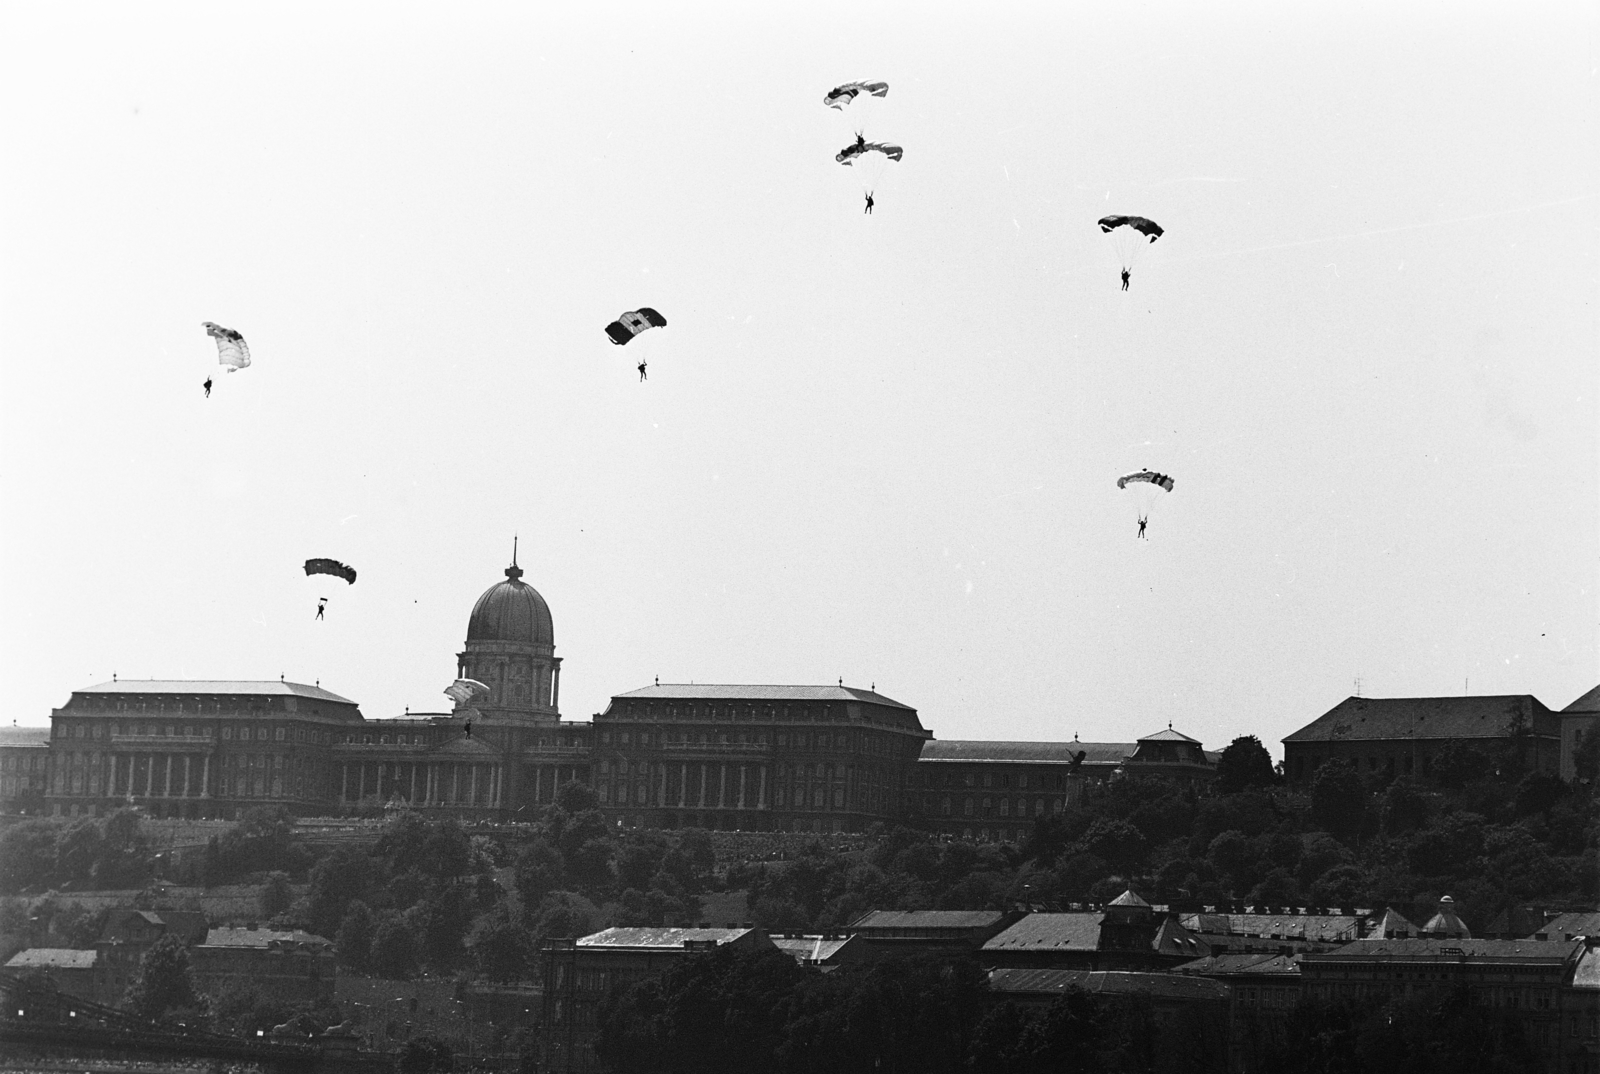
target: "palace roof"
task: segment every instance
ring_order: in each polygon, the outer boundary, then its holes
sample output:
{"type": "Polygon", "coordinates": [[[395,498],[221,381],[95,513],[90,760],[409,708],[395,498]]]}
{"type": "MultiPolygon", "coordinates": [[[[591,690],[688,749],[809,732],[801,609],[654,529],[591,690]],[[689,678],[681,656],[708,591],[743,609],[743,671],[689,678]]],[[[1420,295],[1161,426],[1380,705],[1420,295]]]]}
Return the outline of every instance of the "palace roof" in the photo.
{"type": "Polygon", "coordinates": [[[873,691],[854,687],[830,686],[706,684],[658,684],[616,695],[615,698],[681,700],[837,701],[857,701],[911,710],[911,707],[873,691]]]}
{"type": "Polygon", "coordinates": [[[1519,720],[1528,730],[1541,734],[1554,734],[1555,720],[1549,709],[1531,695],[1484,695],[1480,696],[1408,698],[1348,698],[1316,720],[1283,739],[1284,743],[1413,739],[1434,740],[1507,737],[1514,722],[1519,720]]]}
{"type": "Polygon", "coordinates": [[[247,680],[124,680],[119,679],[72,691],[76,694],[120,694],[143,695],[165,694],[186,695],[241,695],[294,696],[353,705],[353,701],[316,686],[282,680],[251,681],[247,680]]]}

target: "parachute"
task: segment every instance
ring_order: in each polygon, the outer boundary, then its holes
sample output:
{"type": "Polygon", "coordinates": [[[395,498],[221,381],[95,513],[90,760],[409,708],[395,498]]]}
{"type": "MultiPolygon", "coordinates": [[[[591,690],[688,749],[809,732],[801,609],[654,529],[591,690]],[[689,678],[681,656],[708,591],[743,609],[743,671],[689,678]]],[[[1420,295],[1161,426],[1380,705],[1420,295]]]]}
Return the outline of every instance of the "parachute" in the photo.
{"type": "Polygon", "coordinates": [[[836,161],[845,166],[853,168],[860,182],[863,193],[870,194],[878,190],[889,162],[900,162],[904,152],[900,146],[881,142],[868,142],[858,137],[857,141],[847,146],[836,155],[836,161]]]}
{"type": "MultiPolygon", "coordinates": [[[[1134,492],[1134,498],[1137,517],[1141,522],[1147,520],[1159,491],[1171,492],[1174,486],[1174,481],[1170,476],[1146,470],[1120,476],[1117,481],[1118,489],[1126,489],[1131,486],[1134,492]]],[[[1143,526],[1140,526],[1140,536],[1143,536],[1143,526]]]]}
{"type": "Polygon", "coordinates": [[[634,311],[626,311],[616,320],[607,325],[605,330],[614,345],[625,345],[638,335],[652,327],[666,327],[667,320],[653,308],[644,307],[634,311]]]}
{"type": "Polygon", "coordinates": [[[887,96],[889,85],[885,82],[849,82],[834,88],[822,99],[825,106],[842,111],[849,105],[854,104],[863,93],[876,98],[883,98],[887,96]]]}
{"type": "Polygon", "coordinates": [[[1164,229],[1152,220],[1136,216],[1112,215],[1099,219],[1098,224],[1103,233],[1108,235],[1118,258],[1121,269],[1130,273],[1141,249],[1152,243],[1164,233],[1164,229]]]}
{"type": "Polygon", "coordinates": [[[457,679],[452,685],[446,688],[443,692],[459,705],[466,706],[476,699],[487,698],[490,694],[490,687],[480,681],[469,679],[457,679]]]}
{"type": "Polygon", "coordinates": [[[884,143],[858,141],[848,146],[836,155],[836,161],[850,167],[859,160],[867,160],[867,155],[874,152],[882,154],[890,160],[898,162],[902,159],[903,150],[900,146],[884,143]]]}
{"type": "Polygon", "coordinates": [[[357,573],[354,569],[336,560],[323,558],[314,558],[304,561],[304,571],[307,576],[319,574],[325,574],[340,578],[352,585],[356,581],[357,573]]]}
{"type": "Polygon", "coordinates": [[[235,330],[223,327],[213,322],[207,321],[202,323],[208,334],[217,342],[219,364],[228,366],[229,373],[248,367],[251,363],[249,348],[241,334],[235,330]]]}

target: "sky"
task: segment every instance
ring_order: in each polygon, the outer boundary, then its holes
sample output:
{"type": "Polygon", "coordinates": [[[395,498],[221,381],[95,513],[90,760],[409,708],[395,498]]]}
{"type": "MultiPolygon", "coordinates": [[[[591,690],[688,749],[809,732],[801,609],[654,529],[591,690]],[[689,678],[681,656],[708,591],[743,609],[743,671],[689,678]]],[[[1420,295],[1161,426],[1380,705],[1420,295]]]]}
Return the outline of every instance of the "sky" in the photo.
{"type": "Polygon", "coordinates": [[[444,709],[472,603],[517,559],[553,611],[565,718],[583,719],[651,681],[868,685],[913,707],[939,739],[1130,741],[1170,725],[1216,748],[1245,733],[1277,743],[1345,697],[1529,693],[1557,709],[1600,682],[1600,352],[1596,322],[1600,13],[1587,4],[1206,4],[497,5],[21,5],[0,10],[0,680],[9,720],[37,726],[75,690],[113,677],[317,681],[378,717],[444,709]],[[883,79],[891,90],[860,123],[866,136],[903,145],[866,214],[858,172],[834,162],[857,122],[821,102],[835,84],[883,79]],[[644,383],[603,326],[641,305],[661,310],[644,383]],[[1125,293],[1116,249],[1094,222],[1112,212],[1156,219],[1166,234],[1138,250],[1125,293]],[[1115,479],[1146,467],[1174,477],[1136,538],[1137,497],[1115,479]],[[225,374],[201,321],[242,331],[254,364],[225,374]],[[356,585],[303,575],[314,555],[354,565],[356,585]]]}

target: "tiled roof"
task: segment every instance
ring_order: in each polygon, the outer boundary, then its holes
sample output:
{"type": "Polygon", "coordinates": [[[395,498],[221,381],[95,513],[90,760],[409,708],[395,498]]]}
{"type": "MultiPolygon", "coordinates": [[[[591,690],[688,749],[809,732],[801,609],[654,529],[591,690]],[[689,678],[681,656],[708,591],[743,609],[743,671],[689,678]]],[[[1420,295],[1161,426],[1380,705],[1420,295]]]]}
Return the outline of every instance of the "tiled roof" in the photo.
{"type": "Polygon", "coordinates": [[[1305,955],[1302,964],[1379,960],[1395,962],[1414,961],[1439,962],[1485,961],[1517,963],[1562,962],[1583,950],[1586,945],[1581,941],[1489,940],[1472,939],[1427,938],[1423,939],[1373,939],[1354,942],[1332,951],[1305,955]]]}
{"type": "Polygon", "coordinates": [[[0,748],[19,747],[48,747],[50,727],[16,727],[14,728],[0,728],[0,748]]]}
{"type": "Polygon", "coordinates": [[[1059,764],[1071,764],[1080,750],[1085,753],[1084,765],[1121,764],[1134,752],[1135,743],[1046,742],[951,740],[930,740],[923,743],[920,761],[1018,761],[1059,764]]]}
{"type": "Polygon", "coordinates": [[[1130,889],[1127,889],[1108,905],[1122,907],[1134,907],[1146,909],[1151,908],[1149,903],[1130,889]]]}
{"type": "Polygon", "coordinates": [[[1385,699],[1349,697],[1322,716],[1283,739],[1284,743],[1410,739],[1427,740],[1504,737],[1513,718],[1520,716],[1531,730],[1541,734],[1556,734],[1555,716],[1532,695],[1488,695],[1478,696],[1385,699]]]}
{"type": "Polygon", "coordinates": [[[1168,917],[1163,919],[1151,944],[1152,949],[1159,954],[1166,956],[1189,957],[1191,958],[1208,954],[1211,946],[1202,938],[1192,933],[1175,919],[1168,917]]]}
{"type": "Polygon", "coordinates": [[[1200,745],[1199,741],[1169,728],[1150,735],[1141,737],[1138,742],[1154,741],[1163,742],[1168,741],[1190,743],[1200,745]]]}
{"type": "Polygon", "coordinates": [[[933,911],[870,911],[850,925],[850,930],[854,932],[884,929],[979,929],[992,927],[1000,923],[1005,915],[1000,911],[974,910],[937,910],[933,911]]]}
{"type": "Polygon", "coordinates": [[[1411,922],[1392,908],[1386,908],[1384,914],[1374,926],[1369,936],[1370,939],[1384,939],[1392,933],[1398,938],[1419,936],[1419,929],[1411,922]]]}
{"type": "Polygon", "coordinates": [[[35,948],[25,950],[13,956],[4,966],[8,969],[93,969],[98,953],[94,950],[35,948]]]}
{"type": "Polygon", "coordinates": [[[1098,948],[1103,914],[1099,912],[1058,912],[1054,913],[1031,913],[986,942],[983,951],[1092,951],[1098,948]]]}
{"type": "Polygon", "coordinates": [[[1310,942],[1346,942],[1360,938],[1361,917],[1346,915],[1295,914],[1190,914],[1179,918],[1185,926],[1196,931],[1212,934],[1303,940],[1310,942]]]}
{"type": "Polygon", "coordinates": [[[636,948],[681,948],[686,941],[714,942],[720,945],[736,940],[753,930],[744,928],[733,928],[613,927],[575,940],[578,947],[636,948]]]}
{"type": "Polygon", "coordinates": [[[1300,971],[1297,956],[1288,956],[1276,953],[1256,953],[1226,954],[1210,956],[1177,966],[1172,972],[1201,976],[1259,975],[1268,974],[1289,977],[1299,977],[1300,971]]]}
{"type": "Polygon", "coordinates": [[[279,930],[227,927],[208,929],[204,945],[209,947],[266,948],[275,942],[305,944],[315,947],[330,946],[330,941],[323,937],[301,930],[279,930]]]}
{"type": "Polygon", "coordinates": [[[1178,974],[1123,971],[1049,970],[1039,969],[994,969],[989,974],[990,990],[1003,993],[1032,993],[1061,994],[1074,987],[1101,994],[1142,994],[1167,999],[1225,1001],[1230,993],[1228,987],[1218,982],[1178,974]]]}
{"type": "Polygon", "coordinates": [[[1600,713],[1600,685],[1597,685],[1575,700],[1561,710],[1562,714],[1600,713]]]}
{"type": "Polygon", "coordinates": [[[659,684],[619,694],[614,698],[687,700],[833,701],[858,701],[911,710],[911,707],[873,691],[851,687],[829,686],[705,684],[659,684]]]}
{"type": "Polygon", "coordinates": [[[112,694],[249,695],[294,696],[354,705],[353,701],[316,686],[279,680],[254,681],[206,680],[119,680],[75,690],[74,694],[112,694]]]}
{"type": "Polygon", "coordinates": [[[1600,913],[1592,912],[1570,912],[1559,915],[1548,921],[1536,934],[1564,940],[1567,936],[1577,936],[1600,937],[1600,913]]]}

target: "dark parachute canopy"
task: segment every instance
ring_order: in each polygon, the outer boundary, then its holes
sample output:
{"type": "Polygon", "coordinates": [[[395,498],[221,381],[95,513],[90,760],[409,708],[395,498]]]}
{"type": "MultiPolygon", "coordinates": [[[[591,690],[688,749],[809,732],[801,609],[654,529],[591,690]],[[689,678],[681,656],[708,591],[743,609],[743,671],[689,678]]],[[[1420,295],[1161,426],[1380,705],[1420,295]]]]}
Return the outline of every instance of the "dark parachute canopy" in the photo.
{"type": "Polygon", "coordinates": [[[1109,234],[1119,228],[1130,228],[1148,237],[1148,242],[1153,242],[1164,233],[1164,229],[1153,221],[1143,217],[1120,215],[1110,215],[1099,219],[1098,224],[1103,233],[1109,234]]]}
{"type": "Polygon", "coordinates": [[[643,332],[651,328],[666,327],[667,320],[653,308],[644,307],[637,310],[624,312],[619,318],[606,326],[605,331],[615,345],[624,345],[643,332]]]}
{"type": "Polygon", "coordinates": [[[840,151],[836,156],[836,161],[849,167],[859,159],[865,159],[867,153],[882,153],[888,160],[899,162],[903,155],[903,147],[886,143],[858,141],[840,151]]]}
{"type": "Polygon", "coordinates": [[[349,584],[354,584],[358,573],[352,568],[336,560],[324,558],[313,558],[305,561],[304,570],[307,576],[323,574],[341,578],[349,584]]]}
{"type": "Polygon", "coordinates": [[[1168,492],[1172,492],[1174,485],[1174,480],[1169,476],[1147,470],[1141,471],[1124,475],[1117,480],[1117,487],[1122,490],[1130,483],[1138,483],[1143,482],[1158,486],[1168,492]]]}
{"type": "Polygon", "coordinates": [[[248,346],[243,337],[238,331],[221,326],[213,322],[202,322],[207,334],[216,340],[219,363],[228,367],[229,373],[248,367],[252,362],[248,346]]]}
{"type": "Polygon", "coordinates": [[[863,93],[879,98],[886,97],[889,87],[886,82],[849,82],[836,87],[824,96],[824,105],[841,111],[848,105],[853,103],[863,93]]]}

